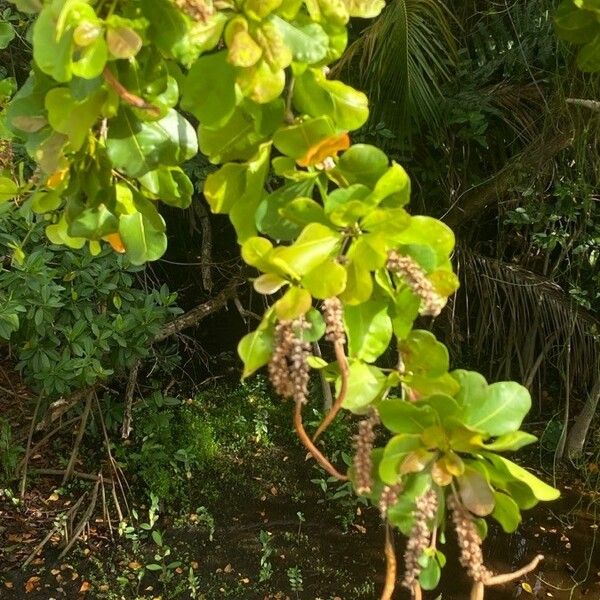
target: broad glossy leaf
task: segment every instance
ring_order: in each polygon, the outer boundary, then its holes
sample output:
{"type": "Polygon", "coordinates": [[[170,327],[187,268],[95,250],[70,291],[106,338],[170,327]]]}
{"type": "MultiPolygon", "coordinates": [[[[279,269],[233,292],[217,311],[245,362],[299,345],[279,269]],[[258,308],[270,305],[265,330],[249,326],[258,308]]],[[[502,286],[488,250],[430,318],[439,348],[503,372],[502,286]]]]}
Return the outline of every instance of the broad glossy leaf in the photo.
{"type": "Polygon", "coordinates": [[[433,378],[444,374],[448,371],[449,365],[449,357],[447,348],[435,338],[431,332],[424,330],[413,330],[406,339],[401,342],[399,347],[405,366],[406,370],[418,375],[422,375],[433,378]]]}
{"type": "Polygon", "coordinates": [[[532,474],[515,463],[499,455],[492,454],[486,452],[485,455],[492,463],[497,468],[504,472],[505,477],[509,477],[525,484],[532,492],[536,499],[543,501],[549,501],[556,500],[560,495],[560,491],[550,486],[532,474]]]}
{"type": "Polygon", "coordinates": [[[343,0],[346,5],[348,12],[351,17],[372,18],[378,16],[385,6],[384,0],[343,0]]]}
{"type": "Polygon", "coordinates": [[[247,165],[238,163],[227,163],[217,171],[208,175],[204,185],[204,194],[213,212],[220,214],[227,214],[243,194],[246,186],[246,179],[247,165]]]}
{"type": "Polygon", "coordinates": [[[498,437],[495,441],[483,445],[484,449],[494,452],[515,451],[525,446],[537,442],[537,437],[529,433],[522,431],[514,431],[498,437]]]}
{"type": "Polygon", "coordinates": [[[319,265],[302,278],[302,284],[310,293],[315,298],[320,299],[324,299],[337,296],[344,291],[346,285],[347,273],[343,266],[334,260],[330,259],[319,265]]]}
{"type": "Polygon", "coordinates": [[[378,405],[378,409],[382,423],[391,431],[395,433],[406,434],[421,434],[428,428],[437,424],[438,420],[435,413],[431,407],[427,406],[421,406],[417,403],[412,403],[408,401],[397,398],[389,398],[384,400],[378,405]]]}
{"type": "Polygon", "coordinates": [[[371,296],[373,289],[373,281],[371,272],[363,267],[358,261],[350,260],[346,266],[347,276],[346,288],[340,298],[348,305],[356,305],[367,301],[371,296]]]}
{"type": "Polygon", "coordinates": [[[41,71],[52,77],[59,82],[68,82],[72,76],[72,71],[71,67],[73,46],[73,33],[72,29],[57,36],[56,24],[62,9],[59,3],[54,2],[45,5],[36,19],[33,30],[33,59],[41,71]]]}
{"type": "Polygon", "coordinates": [[[179,208],[187,208],[191,203],[194,189],[191,181],[180,167],[161,167],[145,174],[139,178],[141,185],[158,199],[167,204],[179,208]]]}
{"type": "Polygon", "coordinates": [[[392,338],[392,323],[388,311],[387,302],[372,300],[355,306],[347,306],[344,312],[344,322],[348,338],[349,357],[357,358],[369,362],[374,362],[387,348],[392,338]]]}
{"type": "Polygon", "coordinates": [[[72,219],[69,225],[68,233],[73,237],[80,237],[92,240],[99,240],[107,235],[117,233],[119,226],[119,221],[115,215],[108,210],[104,204],[100,204],[98,207],[88,208],[84,209],[76,218],[72,219]]]}
{"type": "Polygon", "coordinates": [[[513,533],[518,527],[521,521],[521,515],[519,507],[515,501],[509,496],[503,493],[495,492],[495,506],[491,515],[502,527],[506,533],[513,533]]]}
{"type": "Polygon", "coordinates": [[[418,315],[421,302],[408,286],[404,286],[395,297],[395,301],[392,312],[392,323],[394,333],[400,341],[407,338],[411,332],[414,322],[418,315]]]}
{"type": "Polygon", "coordinates": [[[273,141],[275,146],[280,152],[297,160],[301,159],[308,153],[311,148],[315,146],[320,142],[338,134],[330,117],[326,116],[310,119],[300,123],[281,128],[274,134],[273,141]]]}
{"type": "Polygon", "coordinates": [[[419,575],[418,580],[423,590],[434,590],[438,586],[441,576],[441,567],[435,559],[431,558],[426,567],[422,569],[419,575]]]}
{"type": "Polygon", "coordinates": [[[133,265],[140,265],[146,262],[156,260],[162,256],[166,250],[167,246],[167,238],[164,232],[164,221],[162,229],[158,226],[154,219],[149,218],[140,212],[136,212],[132,214],[121,215],[119,221],[119,232],[127,252],[127,256],[133,265]]]}
{"type": "Polygon", "coordinates": [[[222,51],[217,53],[201,57],[193,65],[186,78],[181,103],[183,109],[191,113],[205,126],[216,126],[220,125],[230,118],[236,106],[235,81],[235,69],[226,61],[226,52],[222,51]]]}
{"type": "Polygon", "coordinates": [[[266,295],[272,294],[276,292],[280,289],[287,283],[285,279],[275,274],[270,273],[266,273],[254,280],[253,285],[254,288],[258,293],[266,295]]]}
{"type": "Polygon", "coordinates": [[[337,166],[349,184],[359,183],[373,188],[376,183],[388,169],[389,160],[386,154],[378,148],[374,146],[366,144],[354,144],[345,152],[341,155],[337,166]]]}
{"type": "Polygon", "coordinates": [[[273,350],[273,341],[272,332],[268,330],[257,330],[244,336],[238,345],[238,353],[244,364],[244,368],[242,378],[245,379],[261,367],[268,363],[273,350]]]}
{"type": "Polygon", "coordinates": [[[557,8],[554,14],[554,19],[556,30],[559,36],[566,41],[576,44],[584,44],[590,42],[595,36],[598,31],[598,22],[591,17],[590,13],[575,6],[572,0],[563,0],[557,8]]]}
{"type": "Polygon", "coordinates": [[[283,297],[278,300],[275,304],[275,310],[277,315],[280,320],[293,320],[306,314],[310,309],[312,305],[312,298],[309,292],[303,288],[295,287],[290,287],[286,292],[283,297]]]}
{"type": "Polygon", "coordinates": [[[14,38],[16,34],[14,29],[11,23],[7,21],[0,21],[0,50],[7,48],[10,43],[14,38]]]}
{"type": "Polygon", "coordinates": [[[191,124],[174,109],[170,109],[165,117],[157,121],[147,122],[138,120],[128,108],[122,108],[116,118],[110,121],[107,142],[108,154],[115,167],[127,175],[134,177],[139,177],[159,166],[175,166],[196,155],[198,151],[196,134],[191,124]]]}
{"type": "MultiPolygon", "coordinates": [[[[381,370],[371,365],[368,365],[360,361],[351,361],[349,367],[348,390],[343,403],[343,407],[357,414],[363,414],[371,403],[380,395],[385,388],[386,378],[381,370]]],[[[336,390],[339,394],[340,379],[336,383],[336,390]]]]}
{"type": "Polygon", "coordinates": [[[12,199],[18,194],[18,187],[15,182],[11,179],[7,177],[0,177],[0,203],[2,203],[12,199]]]}
{"type": "Polygon", "coordinates": [[[409,453],[421,447],[421,442],[419,434],[402,434],[392,437],[387,443],[382,458],[379,464],[379,476],[383,482],[389,485],[393,485],[398,482],[400,476],[399,469],[400,464],[409,453]]]}
{"type": "Polygon", "coordinates": [[[397,236],[397,242],[404,244],[411,244],[428,245],[432,247],[436,254],[438,260],[438,264],[444,263],[454,248],[455,240],[454,234],[450,228],[440,221],[431,217],[418,215],[411,217],[409,226],[397,236]]]}
{"type": "Polygon", "coordinates": [[[323,28],[317,23],[309,23],[301,25],[296,25],[277,16],[273,16],[271,20],[281,36],[286,46],[291,50],[294,61],[304,63],[312,64],[322,61],[325,57],[328,51],[329,39],[323,28]]]}
{"type": "Polygon", "coordinates": [[[402,207],[410,202],[410,194],[411,188],[410,179],[404,168],[397,163],[393,162],[379,179],[368,199],[369,203],[373,206],[383,204],[387,207],[402,207]]]}
{"type": "Polygon", "coordinates": [[[580,50],[577,57],[577,65],[580,70],[584,72],[595,72],[600,71],[600,28],[599,28],[594,38],[584,46],[580,50]]]}

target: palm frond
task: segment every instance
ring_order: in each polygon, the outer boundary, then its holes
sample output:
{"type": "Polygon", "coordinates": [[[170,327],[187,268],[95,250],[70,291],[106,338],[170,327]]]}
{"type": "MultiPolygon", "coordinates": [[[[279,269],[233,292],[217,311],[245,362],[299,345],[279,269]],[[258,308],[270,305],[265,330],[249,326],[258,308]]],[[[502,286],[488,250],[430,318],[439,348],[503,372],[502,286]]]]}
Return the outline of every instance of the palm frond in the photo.
{"type": "Polygon", "coordinates": [[[400,135],[405,135],[410,127],[416,127],[425,122],[430,126],[441,123],[442,96],[441,84],[450,78],[452,65],[456,54],[454,38],[451,25],[452,17],[440,0],[392,0],[376,21],[364,30],[358,39],[352,44],[336,67],[338,71],[347,71],[347,75],[355,79],[358,86],[367,89],[373,100],[372,117],[376,122],[381,121],[400,135]]]}

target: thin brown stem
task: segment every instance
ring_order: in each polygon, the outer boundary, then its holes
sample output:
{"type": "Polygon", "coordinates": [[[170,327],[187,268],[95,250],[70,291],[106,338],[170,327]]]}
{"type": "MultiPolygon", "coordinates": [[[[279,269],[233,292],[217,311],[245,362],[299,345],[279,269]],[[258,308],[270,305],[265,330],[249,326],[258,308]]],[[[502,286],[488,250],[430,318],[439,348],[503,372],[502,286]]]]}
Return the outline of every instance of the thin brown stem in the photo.
{"type": "Polygon", "coordinates": [[[76,438],[74,443],[69,461],[63,477],[63,485],[66,484],[71,477],[74,470],[79,450],[87,424],[91,408],[93,395],[91,392],[88,396],[84,409],[76,438]]]}
{"type": "Polygon", "coordinates": [[[23,500],[25,493],[27,474],[27,470],[31,453],[31,446],[37,418],[41,404],[42,396],[39,394],[37,401],[28,435],[27,444],[25,454],[23,461],[23,470],[20,487],[20,498],[23,500]]]}
{"type": "Polygon", "coordinates": [[[108,67],[104,67],[103,74],[104,79],[110,88],[112,88],[124,102],[136,108],[147,110],[149,112],[154,116],[160,116],[160,110],[155,106],[146,102],[146,101],[128,90],[121,84],[108,67]]]}
{"type": "Polygon", "coordinates": [[[296,399],[294,414],[294,425],[298,436],[303,444],[318,463],[332,476],[341,481],[347,481],[348,477],[339,473],[323,454],[317,449],[305,431],[302,419],[302,402],[296,399]]]}
{"type": "Polygon", "coordinates": [[[415,582],[413,585],[412,592],[413,600],[422,600],[422,589],[419,583],[415,582]]]}
{"type": "Polygon", "coordinates": [[[385,533],[385,545],[386,571],[385,582],[381,597],[381,600],[391,600],[395,589],[397,566],[397,562],[394,548],[393,535],[391,528],[388,522],[386,522],[385,533]]]}
{"type": "Polygon", "coordinates": [[[341,380],[340,390],[334,404],[321,423],[313,436],[313,441],[316,441],[320,435],[324,432],[335,418],[340,410],[347,394],[349,373],[348,364],[343,345],[341,341],[336,341],[334,344],[335,353],[340,368],[341,380]]]}
{"type": "Polygon", "coordinates": [[[527,574],[536,569],[539,563],[544,559],[543,555],[539,554],[527,565],[516,571],[509,573],[492,576],[488,577],[484,582],[486,586],[499,585],[513,581],[527,574]]]}
{"type": "Polygon", "coordinates": [[[471,589],[470,600],[484,600],[484,596],[485,590],[483,582],[474,582],[471,589]]]}

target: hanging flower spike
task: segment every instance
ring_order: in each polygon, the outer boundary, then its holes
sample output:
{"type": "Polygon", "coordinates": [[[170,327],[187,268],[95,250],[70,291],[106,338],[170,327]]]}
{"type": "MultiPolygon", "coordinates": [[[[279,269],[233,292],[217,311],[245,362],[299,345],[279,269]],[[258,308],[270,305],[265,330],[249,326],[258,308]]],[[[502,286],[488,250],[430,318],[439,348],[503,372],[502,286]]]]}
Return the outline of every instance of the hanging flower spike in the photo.
{"type": "Polygon", "coordinates": [[[364,419],[359,423],[358,432],[354,439],[355,443],[355,452],[353,461],[356,477],[356,486],[358,494],[370,494],[373,482],[372,473],[373,465],[371,455],[375,438],[375,427],[379,422],[379,418],[376,411],[372,409],[368,417],[364,419]]]}
{"type": "Polygon", "coordinates": [[[402,483],[399,483],[392,486],[385,485],[380,496],[378,504],[382,520],[385,520],[389,509],[396,504],[399,496],[403,489],[402,483]]]}
{"type": "Polygon", "coordinates": [[[179,9],[193,19],[205,23],[214,13],[214,8],[210,0],[207,2],[203,0],[174,0],[174,2],[179,9]]]}
{"type": "Polygon", "coordinates": [[[432,283],[427,277],[424,271],[412,257],[401,255],[395,251],[391,251],[388,255],[388,259],[387,266],[388,270],[401,277],[412,290],[421,300],[421,304],[420,315],[437,317],[445,305],[446,301],[435,290],[432,283]]]}
{"type": "Polygon", "coordinates": [[[438,508],[438,501],[437,494],[432,488],[416,500],[414,515],[415,522],[411,530],[404,555],[405,569],[405,573],[402,585],[413,592],[418,583],[418,578],[422,569],[418,561],[425,550],[430,544],[431,534],[428,524],[435,516],[438,508]]]}

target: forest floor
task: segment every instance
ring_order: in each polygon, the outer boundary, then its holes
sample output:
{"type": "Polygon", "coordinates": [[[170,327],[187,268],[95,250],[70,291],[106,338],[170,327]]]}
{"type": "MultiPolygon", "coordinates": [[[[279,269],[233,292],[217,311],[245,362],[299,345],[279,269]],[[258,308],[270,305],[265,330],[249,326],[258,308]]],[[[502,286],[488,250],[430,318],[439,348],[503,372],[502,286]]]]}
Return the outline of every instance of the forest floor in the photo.
{"type": "MultiPolygon", "coordinates": [[[[126,492],[129,513],[120,529],[108,476],[100,484],[78,477],[63,487],[59,476],[39,473],[45,469],[64,467],[75,432],[56,438],[31,455],[25,496],[18,498],[19,482],[6,486],[0,494],[0,600],[96,599],[101,600],[173,600],[193,598],[208,600],[345,600],[378,599],[384,575],[383,532],[377,513],[356,500],[347,486],[328,480],[296,443],[290,424],[290,406],[270,398],[261,384],[249,389],[221,384],[180,403],[147,408],[145,419],[163,418],[172,410],[194,415],[211,424],[212,459],[182,478],[180,466],[162,462],[160,448],[155,447],[155,461],[135,472],[125,458],[119,461],[132,488],[126,492]],[[65,533],[73,530],[95,494],[96,502],[81,538],[64,557],[65,533]],[[165,493],[151,501],[138,480],[140,476],[165,493]],[[164,487],[164,481],[178,481],[177,488],[164,487]],[[81,498],[78,511],[71,510],[81,498]]],[[[541,551],[546,557],[539,570],[519,581],[487,593],[486,600],[507,600],[511,598],[600,599],[600,495],[586,488],[576,472],[566,470],[560,475],[561,501],[529,510],[518,533],[508,536],[492,527],[484,546],[488,566],[498,572],[517,569],[541,551]]],[[[426,595],[431,600],[467,600],[469,583],[450,551],[439,590],[426,595]]],[[[98,439],[92,422],[75,470],[80,473],[98,472],[98,439]]],[[[341,464],[352,433],[348,424],[342,420],[323,440],[332,449],[335,462],[341,464]]],[[[24,409],[6,389],[2,401],[3,413],[24,409]]],[[[139,452],[139,439],[134,437],[126,452],[139,452]]],[[[123,448],[116,441],[111,448],[118,458],[123,448]]],[[[408,598],[406,590],[398,589],[396,598],[408,598]]],[[[402,540],[397,540],[397,554],[402,556],[402,540]]],[[[24,430],[15,435],[23,443],[24,430]]],[[[126,511],[123,498],[117,503],[126,511]]]]}

